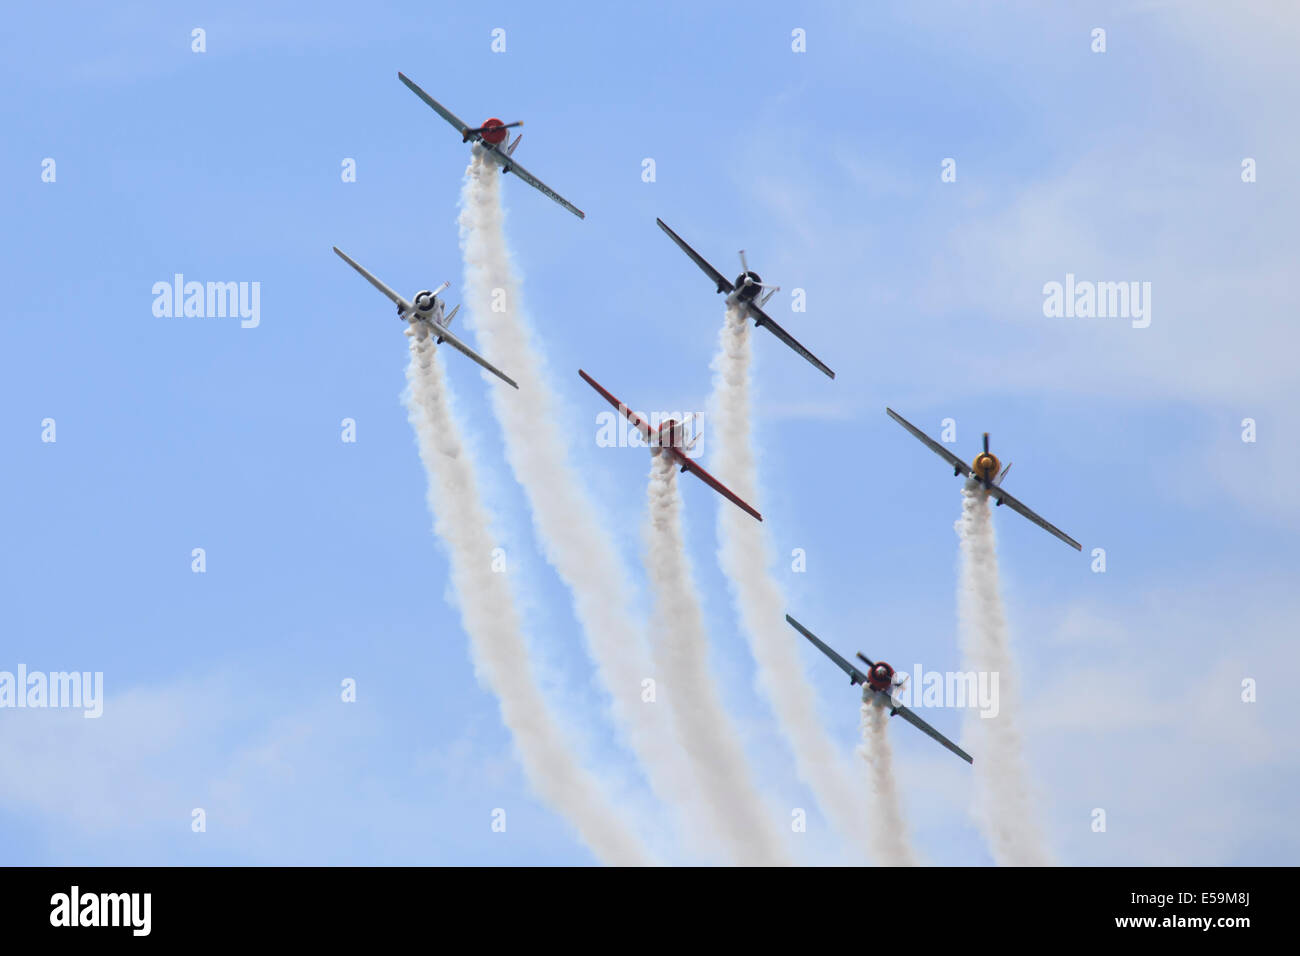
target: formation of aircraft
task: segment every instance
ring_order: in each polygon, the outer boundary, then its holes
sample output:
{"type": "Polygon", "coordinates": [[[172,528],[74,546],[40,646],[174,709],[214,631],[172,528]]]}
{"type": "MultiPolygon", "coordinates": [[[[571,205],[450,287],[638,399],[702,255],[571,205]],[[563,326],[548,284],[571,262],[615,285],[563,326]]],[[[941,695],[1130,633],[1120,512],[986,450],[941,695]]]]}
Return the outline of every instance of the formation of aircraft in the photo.
{"type": "Polygon", "coordinates": [[[579,370],[580,376],[623,415],[641,435],[650,447],[652,456],[668,454],[683,472],[693,474],[743,510],[758,520],[763,520],[760,513],[719,481],[686,454],[698,438],[698,434],[688,442],[685,437],[684,424],[673,419],[663,422],[657,430],[620,400],[604,388],[583,370],[579,370]]]}
{"type": "Polygon", "coordinates": [[[886,413],[954,468],[954,475],[963,475],[981,485],[985,492],[1000,506],[1004,504],[1077,550],[1082,551],[1081,544],[1033,511],[1002,488],[1000,483],[1010,469],[1010,463],[999,472],[1001,461],[989,451],[989,433],[983,434],[983,451],[968,465],[938,442],[927,435],[888,407],[886,413]]]}
{"type": "Polygon", "coordinates": [[[462,142],[475,141],[489,159],[501,167],[503,174],[513,172],[522,180],[580,218],[584,218],[586,214],[544,183],[515,160],[513,154],[522,137],[522,133],[508,144],[509,129],[522,126],[524,121],[506,123],[494,117],[488,119],[479,127],[470,127],[399,71],[398,77],[404,84],[462,135],[462,142]]]}
{"type": "Polygon", "coordinates": [[[700,268],[716,285],[718,293],[727,292],[727,307],[743,306],[749,318],[754,319],[756,327],[767,329],[786,345],[833,380],[835,373],[800,343],[764,311],[763,307],[780,287],[764,285],[759,275],[749,269],[744,250],[740,250],[741,272],[733,283],[728,280],[660,219],[656,219],[657,224],[700,268]],[[760,300],[759,295],[763,290],[767,290],[760,300]]]}
{"type": "Polygon", "coordinates": [[[448,313],[444,313],[444,305],[438,295],[450,286],[450,282],[445,282],[433,291],[423,290],[415,294],[412,301],[408,301],[335,246],[333,251],[396,305],[398,317],[409,323],[404,333],[422,340],[429,335],[435,336],[437,344],[447,343],[514,388],[518,388],[517,383],[450,332],[449,327],[460,307],[456,306],[448,313]]]}
{"type": "MultiPolygon", "coordinates": [[[[832,380],[836,374],[763,310],[779,287],[764,284],[760,276],[749,268],[744,250],[740,251],[741,273],[732,281],[726,278],[659,218],[656,224],[691,258],[725,296],[728,308],[740,307],[756,326],[767,330],[832,380]]],[[[422,290],[408,301],[335,246],[334,252],[396,305],[398,316],[408,324],[404,334],[422,339],[432,335],[438,344],[447,343],[515,389],[517,383],[454,335],[449,328],[460,306],[447,313],[439,295],[451,285],[447,281],[434,290],[422,290]]],[[[401,72],[399,80],[459,132],[463,142],[471,142],[505,173],[512,173],[580,218],[586,215],[512,158],[522,136],[510,141],[509,130],[523,125],[522,121],[506,123],[493,116],[476,128],[467,125],[401,72]]],[[[698,436],[687,439],[687,421],[668,420],[656,429],[583,371],[579,370],[580,377],[625,417],[646,442],[654,456],[667,454],[680,470],[692,474],[754,518],[762,522],[762,514],[711,475],[689,455],[698,436]]],[[[900,684],[891,665],[857,654],[867,670],[858,670],[787,613],[786,621],[848,674],[852,684],[861,685],[863,700],[888,707],[890,716],[900,716],[968,763],[974,763],[971,756],[893,697],[894,688],[900,684]]],[[[999,505],[1004,504],[1079,551],[1081,545],[1005,491],[1001,484],[1009,470],[989,449],[989,435],[984,433],[983,450],[968,465],[888,407],[889,415],[953,467],[955,475],[965,475],[999,505]]]]}
{"type": "Polygon", "coordinates": [[[862,685],[862,698],[865,702],[878,704],[889,708],[890,716],[900,716],[949,750],[969,763],[973,764],[973,758],[967,753],[908,708],[894,699],[893,688],[902,684],[902,680],[897,679],[895,670],[887,663],[882,661],[873,662],[860,652],[856,656],[867,665],[867,672],[860,671],[787,613],[786,621],[849,675],[851,685],[862,685]]]}

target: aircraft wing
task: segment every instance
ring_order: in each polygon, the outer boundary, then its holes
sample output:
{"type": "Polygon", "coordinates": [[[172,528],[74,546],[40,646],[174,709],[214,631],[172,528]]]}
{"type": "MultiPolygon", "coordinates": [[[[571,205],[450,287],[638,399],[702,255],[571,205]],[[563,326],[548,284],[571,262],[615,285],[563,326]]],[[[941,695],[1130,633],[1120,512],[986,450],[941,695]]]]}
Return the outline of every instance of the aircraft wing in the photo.
{"type": "Polygon", "coordinates": [[[652,431],[648,423],[633,411],[619,399],[605,389],[584,371],[580,369],[579,373],[582,378],[622,414],[629,420],[647,442],[651,439],[652,431]]]}
{"type": "Polygon", "coordinates": [[[1077,550],[1082,551],[1081,544],[1034,512],[1021,502],[1006,492],[998,485],[990,483],[989,488],[990,495],[1000,503],[1004,504],[1077,550]]]}
{"type": "Polygon", "coordinates": [[[761,309],[757,304],[750,302],[748,308],[751,315],[760,327],[765,327],[786,345],[833,380],[836,374],[808,350],[761,309]]]}
{"type": "Polygon", "coordinates": [[[760,513],[719,481],[699,465],[687,457],[678,448],[668,448],[663,450],[670,452],[681,466],[682,470],[695,475],[708,485],[756,519],[762,522],[762,517],[760,513]]]}
{"type": "Polygon", "coordinates": [[[465,138],[480,139],[480,134],[471,131],[470,127],[434,99],[415,83],[399,71],[398,78],[413,92],[451,125],[465,138]]]}
{"type": "Polygon", "coordinates": [[[497,148],[496,152],[501,155],[504,171],[513,173],[522,180],[571,212],[581,219],[585,219],[585,213],[579,209],[544,183],[516,161],[504,155],[502,151],[497,148]]]}
{"type": "Polygon", "coordinates": [[[335,246],[333,251],[373,285],[377,289],[395,303],[405,313],[414,312],[414,306],[389,287],[358,263],[335,246]]]}
{"type": "Polygon", "coordinates": [[[838,654],[787,613],[786,621],[804,636],[850,676],[851,684],[867,684],[867,676],[838,654]]]}
{"type": "Polygon", "coordinates": [[[736,287],[713,267],[699,254],[665,224],[662,220],[657,218],[656,221],[659,226],[716,284],[718,292],[731,292],[736,287]]]}
{"type": "Polygon", "coordinates": [[[944,459],[958,472],[968,477],[972,474],[970,466],[952,453],[942,445],[931,438],[904,419],[890,408],[885,409],[889,415],[937,454],[944,459]]]}
{"type": "Polygon", "coordinates": [[[973,764],[973,758],[967,753],[935,729],[912,711],[903,705],[895,703],[891,699],[890,704],[892,713],[902,717],[920,730],[969,763],[973,764]]]}
{"type": "Polygon", "coordinates": [[[445,342],[514,388],[518,389],[517,383],[489,362],[460,340],[444,326],[432,325],[431,332],[439,342],[445,342]]]}

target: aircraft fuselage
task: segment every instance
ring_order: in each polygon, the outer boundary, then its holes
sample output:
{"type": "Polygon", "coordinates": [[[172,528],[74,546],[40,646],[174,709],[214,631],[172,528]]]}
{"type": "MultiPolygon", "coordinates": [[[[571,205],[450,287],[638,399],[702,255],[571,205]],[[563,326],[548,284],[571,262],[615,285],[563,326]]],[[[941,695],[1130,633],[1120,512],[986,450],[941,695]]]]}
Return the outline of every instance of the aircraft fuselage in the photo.
{"type": "Polygon", "coordinates": [[[401,306],[397,306],[398,317],[409,323],[408,334],[417,335],[421,330],[435,332],[444,327],[445,306],[440,298],[427,290],[423,290],[413,297],[412,302],[415,308],[409,311],[403,310],[401,306]]]}
{"type": "Polygon", "coordinates": [[[761,278],[758,274],[751,271],[746,271],[739,275],[734,282],[735,289],[728,295],[727,302],[728,306],[752,303],[762,289],[761,278]]]}
{"type": "Polygon", "coordinates": [[[971,464],[972,471],[977,479],[987,487],[987,484],[996,480],[999,474],[1001,465],[999,458],[990,452],[984,451],[977,455],[973,460],[971,464]]]}

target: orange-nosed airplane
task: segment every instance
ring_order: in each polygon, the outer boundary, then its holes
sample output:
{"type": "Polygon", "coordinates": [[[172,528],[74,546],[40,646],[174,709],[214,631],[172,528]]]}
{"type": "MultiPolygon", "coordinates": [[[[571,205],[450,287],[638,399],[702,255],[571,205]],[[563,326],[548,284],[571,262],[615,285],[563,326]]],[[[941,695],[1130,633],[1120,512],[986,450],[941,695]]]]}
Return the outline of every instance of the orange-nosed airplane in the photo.
{"type": "Polygon", "coordinates": [[[995,499],[997,505],[1006,505],[1077,550],[1082,550],[1080,543],[1047,521],[1004,490],[999,484],[1010,468],[1010,462],[1002,471],[1000,461],[989,449],[989,433],[983,434],[983,451],[968,465],[938,442],[928,436],[888,407],[886,412],[896,421],[954,468],[954,475],[964,475],[982,486],[986,493],[995,499]]]}

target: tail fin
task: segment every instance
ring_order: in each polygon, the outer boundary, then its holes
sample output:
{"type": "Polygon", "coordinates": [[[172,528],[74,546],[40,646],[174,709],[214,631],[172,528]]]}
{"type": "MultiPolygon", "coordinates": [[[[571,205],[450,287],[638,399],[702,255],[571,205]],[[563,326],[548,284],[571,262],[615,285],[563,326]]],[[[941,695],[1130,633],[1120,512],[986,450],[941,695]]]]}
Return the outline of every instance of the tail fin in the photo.
{"type": "Polygon", "coordinates": [[[506,149],[506,155],[508,156],[512,155],[522,138],[523,133],[520,133],[506,149]]]}
{"type": "Polygon", "coordinates": [[[1006,466],[1001,472],[997,479],[997,483],[1001,485],[1011,467],[1012,462],[1008,462],[1006,466]]]}
{"type": "Polygon", "coordinates": [[[445,317],[443,321],[443,326],[449,326],[456,315],[460,308],[460,304],[457,304],[445,317]]]}

